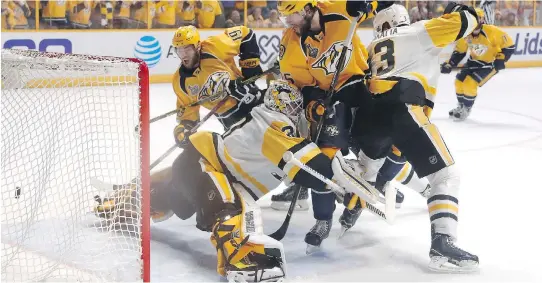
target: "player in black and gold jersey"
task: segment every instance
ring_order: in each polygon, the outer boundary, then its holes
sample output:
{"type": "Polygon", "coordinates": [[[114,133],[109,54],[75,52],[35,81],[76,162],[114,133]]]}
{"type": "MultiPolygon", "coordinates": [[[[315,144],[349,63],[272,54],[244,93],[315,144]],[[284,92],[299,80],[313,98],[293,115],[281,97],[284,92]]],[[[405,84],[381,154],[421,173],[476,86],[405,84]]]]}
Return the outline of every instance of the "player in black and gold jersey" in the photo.
{"type": "Polygon", "coordinates": [[[470,113],[478,93],[478,87],[482,87],[491,78],[501,70],[505,69],[505,64],[511,57],[515,49],[515,45],[513,39],[503,30],[493,25],[486,24],[484,21],[484,13],[482,9],[475,9],[481,21],[471,35],[458,41],[450,59],[441,65],[441,73],[450,73],[453,67],[457,66],[470,49],[470,56],[464,68],[456,75],[455,86],[458,103],[457,107],[449,111],[449,116],[459,121],[466,119],[470,113]]]}
{"type": "MultiPolygon", "coordinates": [[[[226,29],[223,34],[209,37],[202,41],[198,30],[193,26],[185,26],[180,28],[175,32],[172,43],[181,62],[180,66],[172,78],[172,85],[177,98],[177,107],[180,111],[177,117],[178,124],[174,129],[174,138],[179,147],[184,147],[188,142],[187,134],[199,121],[199,114],[200,106],[186,107],[190,104],[206,97],[224,92],[224,98],[228,100],[215,114],[226,130],[245,117],[253,107],[261,103],[263,98],[260,91],[255,84],[245,85],[238,83],[237,79],[247,78],[261,74],[262,70],[259,59],[259,48],[257,44],[256,36],[252,30],[243,26],[226,29]],[[234,58],[238,56],[241,71],[237,66],[234,58]]],[[[162,221],[170,217],[174,213],[181,218],[190,217],[194,212],[190,203],[174,207],[183,209],[168,211],[161,211],[160,202],[167,202],[169,198],[178,199],[183,190],[175,188],[171,183],[173,178],[180,178],[188,187],[203,174],[197,164],[199,156],[192,147],[188,147],[176,158],[173,175],[171,168],[152,174],[151,179],[151,187],[156,188],[151,199],[152,217],[153,221],[162,221]],[[166,190],[165,194],[157,193],[166,190]]],[[[222,98],[202,104],[201,106],[211,110],[222,98]]],[[[102,207],[111,207],[112,203],[104,203],[102,207]]]]}
{"type": "MultiPolygon", "coordinates": [[[[352,21],[361,13],[360,23],[373,15],[379,5],[376,1],[324,1],[309,0],[305,1],[278,1],[278,9],[283,21],[290,27],[285,30],[281,43],[279,56],[281,73],[285,79],[302,89],[307,119],[315,124],[325,114],[324,121],[318,144],[326,155],[332,158],[339,149],[348,152],[349,129],[351,122],[351,108],[370,109],[372,101],[364,80],[368,67],[366,50],[357,34],[353,36],[351,48],[347,51],[345,67],[341,72],[336,87],[336,92],[329,105],[324,105],[325,93],[330,87],[332,79],[337,70],[337,62],[352,21]]],[[[308,244],[318,246],[329,234],[332,216],[335,206],[335,197],[333,193],[322,194],[312,191],[312,202],[316,224],[307,235],[305,240],[308,244]]],[[[340,221],[350,226],[359,216],[360,209],[353,212],[346,209],[340,221]]],[[[384,8],[387,2],[383,2],[380,8],[384,8]]],[[[354,196],[353,205],[358,198],[354,196]]]]}

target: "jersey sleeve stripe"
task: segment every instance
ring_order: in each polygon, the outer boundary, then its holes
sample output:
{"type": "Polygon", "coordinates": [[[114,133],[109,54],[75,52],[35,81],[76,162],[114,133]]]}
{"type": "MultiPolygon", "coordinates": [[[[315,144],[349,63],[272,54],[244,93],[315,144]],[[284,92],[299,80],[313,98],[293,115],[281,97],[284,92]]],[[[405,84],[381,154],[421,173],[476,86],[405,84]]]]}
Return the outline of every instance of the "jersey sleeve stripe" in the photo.
{"type": "Polygon", "coordinates": [[[461,26],[458,34],[455,40],[456,41],[464,37],[468,27],[468,20],[466,15],[464,11],[462,11],[461,13],[460,11],[461,22],[461,26]]]}
{"type": "MultiPolygon", "coordinates": [[[[303,141],[295,145],[287,150],[295,154],[301,150],[306,146],[311,144],[312,143],[307,140],[303,140],[303,141]]],[[[286,163],[282,157],[278,164],[278,167],[283,171],[286,164],[286,163]]]]}

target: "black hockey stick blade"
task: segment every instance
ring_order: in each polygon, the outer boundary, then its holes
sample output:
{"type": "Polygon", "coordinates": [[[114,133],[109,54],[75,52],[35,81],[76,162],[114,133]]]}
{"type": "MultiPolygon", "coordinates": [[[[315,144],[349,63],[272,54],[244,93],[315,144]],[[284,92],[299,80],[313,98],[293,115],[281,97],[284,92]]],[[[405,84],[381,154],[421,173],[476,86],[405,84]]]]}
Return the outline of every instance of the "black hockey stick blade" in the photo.
{"type": "Polygon", "coordinates": [[[295,184],[296,187],[294,192],[293,199],[288,210],[287,215],[284,221],[278,230],[268,236],[278,241],[282,240],[284,237],[286,233],[293,213],[295,209],[296,204],[301,191],[302,186],[295,184]]]}

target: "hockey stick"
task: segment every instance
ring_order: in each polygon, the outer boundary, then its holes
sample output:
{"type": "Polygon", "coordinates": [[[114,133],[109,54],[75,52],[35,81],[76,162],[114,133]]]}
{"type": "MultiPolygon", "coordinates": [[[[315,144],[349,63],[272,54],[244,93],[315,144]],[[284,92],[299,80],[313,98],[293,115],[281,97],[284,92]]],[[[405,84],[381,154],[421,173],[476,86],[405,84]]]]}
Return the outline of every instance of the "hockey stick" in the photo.
{"type": "MultiPolygon", "coordinates": [[[[152,123],[168,117],[175,114],[179,113],[183,109],[184,109],[204,104],[204,103],[218,99],[224,96],[224,92],[210,96],[199,100],[189,104],[181,108],[172,110],[163,114],[156,116],[149,120],[149,123],[152,123]]],[[[260,78],[269,74],[274,73],[279,70],[278,66],[272,66],[272,67],[263,72],[262,74],[256,75],[248,79],[242,81],[242,84],[248,84],[253,83],[260,78]]],[[[137,132],[139,131],[139,125],[135,127],[134,131],[137,132]]]]}
{"type": "MultiPolygon", "coordinates": [[[[361,12],[352,22],[348,33],[343,45],[337,64],[337,69],[333,76],[330,86],[326,94],[324,105],[328,105],[331,101],[332,98],[336,91],[335,88],[338,82],[340,74],[345,66],[346,56],[353,39],[353,37],[356,31],[357,23],[362,16],[361,12]]],[[[317,126],[316,135],[312,142],[317,143],[323,126],[324,116],[323,114],[319,120],[317,126]]]]}
{"type": "MultiPolygon", "coordinates": [[[[339,74],[342,70],[346,57],[346,53],[352,41],[359,20],[363,15],[360,13],[352,22],[350,27],[349,32],[345,40],[338,62],[337,67],[337,71],[334,73],[330,87],[327,94],[326,101],[328,104],[334,92],[334,89],[338,81],[339,74]]],[[[289,226],[293,212],[294,212],[298,197],[302,188],[301,186],[297,186],[294,189],[294,195],[287,213],[287,215],[283,223],[278,230],[270,235],[273,238],[277,240],[281,240],[285,235],[289,226]]],[[[323,124],[323,117],[320,117],[317,129],[316,136],[312,140],[316,143],[319,137],[319,134],[323,124]]]]}
{"type": "Polygon", "coordinates": [[[488,69],[493,69],[494,67],[495,66],[486,65],[484,66],[456,66],[457,69],[466,70],[471,70],[488,69]]]}
{"type": "MultiPolygon", "coordinates": [[[[119,185],[106,183],[100,180],[95,177],[91,177],[90,184],[94,187],[100,191],[105,192],[111,192],[117,190],[126,186],[126,184],[119,185]]],[[[155,167],[166,158],[174,151],[179,147],[176,144],[170,147],[170,148],[154,161],[150,164],[149,169],[151,170],[155,167]]],[[[131,180],[131,182],[127,184],[131,184],[134,183],[138,180],[135,178],[131,180]]]]}
{"type": "Polygon", "coordinates": [[[293,212],[295,209],[296,203],[301,191],[301,186],[296,184],[294,190],[295,190],[293,196],[294,199],[291,201],[289,209],[288,209],[286,217],[279,229],[269,235],[272,238],[278,241],[282,240],[284,237],[287,231],[293,212]]]}

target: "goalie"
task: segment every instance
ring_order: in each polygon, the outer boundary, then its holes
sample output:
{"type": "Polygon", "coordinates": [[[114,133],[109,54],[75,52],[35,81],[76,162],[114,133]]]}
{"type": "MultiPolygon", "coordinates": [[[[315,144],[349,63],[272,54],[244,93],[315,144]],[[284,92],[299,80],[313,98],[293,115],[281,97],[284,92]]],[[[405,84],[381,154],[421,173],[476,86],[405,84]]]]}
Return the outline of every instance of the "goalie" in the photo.
{"type": "Polygon", "coordinates": [[[196,222],[199,229],[211,232],[211,242],[216,247],[218,259],[217,272],[231,280],[240,281],[276,281],[282,279],[285,275],[283,247],[281,243],[263,234],[263,229],[259,209],[254,201],[275,188],[286,178],[300,185],[324,192],[329,190],[324,183],[309,173],[283,159],[284,153],[290,152],[300,161],[328,179],[334,179],[342,187],[351,192],[359,192],[359,187],[344,178],[342,170],[347,168],[338,167],[340,154],[331,160],[321,152],[317,145],[303,138],[298,137],[296,125],[302,112],[302,94],[285,80],[273,81],[264,96],[264,104],[254,108],[248,116],[222,135],[204,131],[192,135],[183,155],[178,158],[170,169],[172,173],[187,170],[194,174],[192,179],[180,179],[171,173],[172,180],[165,179],[158,183],[160,173],[153,174],[151,206],[153,211],[166,211],[171,210],[181,218],[186,219],[197,213],[196,222]],[[194,155],[200,155],[199,164],[195,164],[196,158],[184,158],[194,155]]]}

